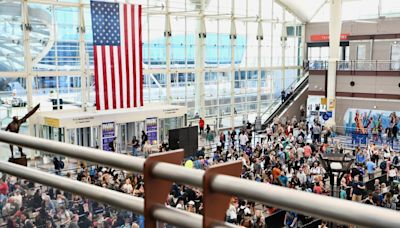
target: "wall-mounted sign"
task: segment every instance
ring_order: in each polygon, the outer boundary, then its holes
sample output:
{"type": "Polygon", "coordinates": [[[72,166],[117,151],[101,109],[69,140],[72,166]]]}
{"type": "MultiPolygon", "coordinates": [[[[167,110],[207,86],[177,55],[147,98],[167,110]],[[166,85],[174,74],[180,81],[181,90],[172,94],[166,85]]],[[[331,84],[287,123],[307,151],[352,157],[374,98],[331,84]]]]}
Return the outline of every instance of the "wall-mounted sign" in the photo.
{"type": "Polygon", "coordinates": [[[82,117],[74,118],[72,119],[75,124],[89,123],[93,120],[96,119],[92,116],[90,117],[82,117]]]}
{"type": "Polygon", "coordinates": [[[332,110],[335,109],[336,105],[336,100],[334,99],[329,99],[328,108],[328,110],[332,110]]]}
{"type": "Polygon", "coordinates": [[[51,126],[51,127],[55,127],[59,128],[60,126],[60,120],[58,119],[45,117],[44,120],[44,125],[51,126]]]}
{"type": "MultiPolygon", "coordinates": [[[[310,36],[310,40],[313,42],[325,42],[329,41],[329,34],[314,34],[310,36]]],[[[345,33],[347,34],[341,34],[340,36],[340,40],[348,40],[348,38],[349,34],[345,33]]]]}
{"type": "Polygon", "coordinates": [[[327,98],[321,98],[321,105],[327,105],[327,98]]]}
{"type": "Polygon", "coordinates": [[[332,112],[330,111],[326,112],[320,112],[320,116],[321,115],[323,120],[327,121],[328,119],[332,117],[332,112]]]}
{"type": "Polygon", "coordinates": [[[115,136],[115,123],[113,122],[109,122],[107,123],[103,123],[102,126],[102,149],[106,151],[112,151],[111,147],[108,145],[114,140],[115,136]]]}
{"type": "Polygon", "coordinates": [[[154,142],[157,142],[157,118],[147,118],[146,121],[146,131],[148,138],[150,144],[153,145],[154,142]]]}

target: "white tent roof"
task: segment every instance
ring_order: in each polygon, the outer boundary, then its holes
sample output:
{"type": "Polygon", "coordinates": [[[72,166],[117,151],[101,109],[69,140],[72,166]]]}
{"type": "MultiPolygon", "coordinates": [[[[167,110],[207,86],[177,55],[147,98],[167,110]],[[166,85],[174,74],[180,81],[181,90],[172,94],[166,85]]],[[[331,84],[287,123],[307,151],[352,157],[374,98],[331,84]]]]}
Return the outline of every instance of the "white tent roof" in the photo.
{"type": "MultiPolygon", "coordinates": [[[[373,19],[391,17],[400,17],[400,0],[342,0],[342,20],[356,20],[373,19]]],[[[297,17],[301,22],[314,22],[329,21],[329,0],[275,0],[275,2],[297,17]]]]}

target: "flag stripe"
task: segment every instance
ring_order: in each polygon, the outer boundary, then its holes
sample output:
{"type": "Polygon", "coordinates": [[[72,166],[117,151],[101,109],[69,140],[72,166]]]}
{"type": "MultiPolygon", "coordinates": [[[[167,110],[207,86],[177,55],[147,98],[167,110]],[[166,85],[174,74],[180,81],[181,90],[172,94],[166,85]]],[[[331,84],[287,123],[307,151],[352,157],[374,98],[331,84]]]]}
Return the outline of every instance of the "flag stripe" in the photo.
{"type": "Polygon", "coordinates": [[[144,105],[143,98],[143,69],[142,64],[143,60],[142,49],[142,7],[143,6],[139,5],[139,16],[138,14],[139,22],[139,30],[138,28],[139,36],[139,50],[140,54],[139,61],[139,65],[140,75],[139,73],[140,81],[140,106],[142,106],[144,105]]]}
{"type": "Polygon", "coordinates": [[[113,101],[113,95],[112,86],[113,88],[112,81],[112,77],[111,58],[111,46],[107,46],[109,45],[103,47],[105,47],[105,57],[106,61],[104,65],[105,65],[106,70],[107,86],[104,88],[107,90],[108,108],[108,109],[112,109],[113,105],[112,103],[113,101]]]}
{"type": "Polygon", "coordinates": [[[136,59],[137,61],[136,54],[136,35],[137,33],[135,28],[136,28],[137,19],[136,18],[136,7],[133,5],[131,5],[132,17],[132,39],[132,49],[133,63],[133,83],[132,85],[133,89],[134,107],[137,107],[137,91],[136,87],[137,81],[136,75],[137,77],[137,70],[136,72],[137,66],[136,59]]]}
{"type": "Polygon", "coordinates": [[[119,80],[119,86],[120,84],[118,91],[119,89],[119,108],[124,108],[124,94],[123,89],[122,74],[122,70],[121,51],[121,47],[118,47],[118,70],[119,76],[118,74],[119,80]]]}
{"type": "Polygon", "coordinates": [[[104,108],[104,91],[103,74],[103,67],[102,69],[103,63],[101,46],[98,46],[96,47],[97,51],[98,66],[97,67],[98,71],[99,89],[99,106],[102,111],[104,108]]]}
{"type": "Polygon", "coordinates": [[[107,77],[106,60],[106,50],[105,46],[101,46],[102,59],[103,65],[102,63],[103,75],[103,81],[104,89],[103,87],[104,95],[104,109],[108,110],[108,89],[107,91],[108,85],[107,77]]]}
{"type": "Polygon", "coordinates": [[[122,18],[120,19],[121,41],[119,49],[120,53],[121,69],[121,76],[120,76],[122,84],[122,92],[121,97],[122,101],[121,104],[122,108],[127,108],[127,80],[127,74],[126,53],[125,46],[126,48],[125,42],[126,38],[125,37],[126,32],[125,27],[126,14],[125,11],[125,6],[121,7],[120,8],[120,14],[122,18]]]}
{"type": "Polygon", "coordinates": [[[112,90],[112,105],[113,109],[116,109],[116,88],[115,75],[114,58],[114,47],[112,46],[110,46],[110,62],[111,74],[112,90]]]}
{"type": "Polygon", "coordinates": [[[129,21],[128,16],[130,16],[129,11],[127,5],[124,5],[124,21],[125,39],[125,55],[126,69],[126,73],[127,91],[127,104],[126,108],[130,108],[130,85],[130,68],[129,47],[129,34],[128,25],[129,21]]]}
{"type": "Polygon", "coordinates": [[[98,65],[97,54],[97,50],[96,45],[93,49],[94,54],[94,62],[95,68],[94,72],[95,76],[95,85],[96,101],[96,109],[99,110],[100,108],[99,88],[98,71],[99,70],[98,65]]]}

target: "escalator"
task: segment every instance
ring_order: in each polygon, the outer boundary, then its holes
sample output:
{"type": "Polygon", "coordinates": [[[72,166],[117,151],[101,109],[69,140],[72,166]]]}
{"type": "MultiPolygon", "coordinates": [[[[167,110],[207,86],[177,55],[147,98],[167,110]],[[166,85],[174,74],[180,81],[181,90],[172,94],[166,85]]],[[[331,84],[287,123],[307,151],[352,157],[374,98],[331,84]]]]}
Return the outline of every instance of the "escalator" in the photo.
{"type": "Polygon", "coordinates": [[[304,104],[304,108],[308,97],[309,75],[308,70],[300,80],[296,82],[286,90],[286,94],[289,94],[283,103],[280,96],[275,98],[274,102],[271,104],[261,116],[264,121],[262,127],[263,130],[272,123],[275,117],[279,117],[285,114],[289,115],[290,117],[295,116],[300,117],[300,106],[304,104]],[[291,88],[295,88],[293,92],[290,92],[291,88]]]}

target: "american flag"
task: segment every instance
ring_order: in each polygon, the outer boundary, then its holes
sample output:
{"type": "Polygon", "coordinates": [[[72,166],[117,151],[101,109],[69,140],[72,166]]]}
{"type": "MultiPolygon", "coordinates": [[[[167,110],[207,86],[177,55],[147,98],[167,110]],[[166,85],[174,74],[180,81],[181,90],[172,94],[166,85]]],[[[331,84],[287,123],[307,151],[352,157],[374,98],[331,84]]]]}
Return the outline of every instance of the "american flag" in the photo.
{"type": "Polygon", "coordinates": [[[104,110],[128,108],[143,106],[143,87],[142,54],[142,45],[141,5],[135,5],[120,3],[109,2],[91,1],[91,12],[94,48],[95,81],[96,99],[96,106],[97,110],[104,110]]]}

